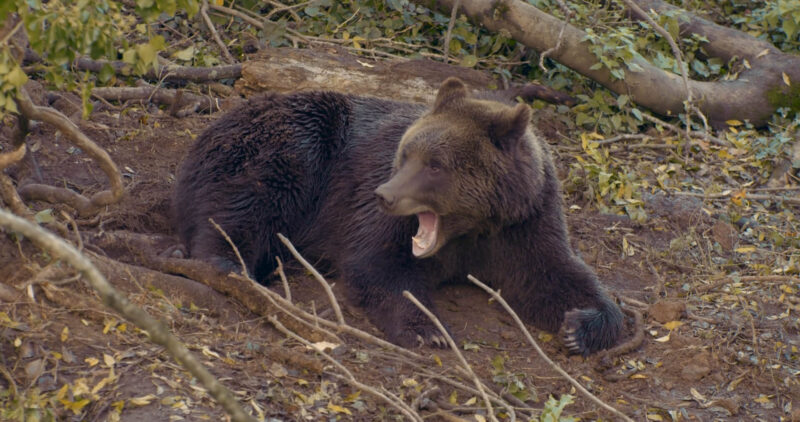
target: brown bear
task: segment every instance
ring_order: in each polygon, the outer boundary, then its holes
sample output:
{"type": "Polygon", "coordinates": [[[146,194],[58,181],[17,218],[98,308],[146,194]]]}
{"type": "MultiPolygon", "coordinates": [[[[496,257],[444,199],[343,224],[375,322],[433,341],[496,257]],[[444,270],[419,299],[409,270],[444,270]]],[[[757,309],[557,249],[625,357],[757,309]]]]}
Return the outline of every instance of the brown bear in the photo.
{"type": "Polygon", "coordinates": [[[226,271],[238,269],[230,248],[208,221],[211,217],[227,232],[242,254],[249,271],[260,281],[265,283],[276,266],[274,257],[286,255],[275,233],[285,233],[306,256],[327,260],[345,281],[351,297],[390,341],[406,347],[421,343],[444,345],[431,321],[401,295],[407,289],[435,312],[429,295],[440,284],[452,281],[464,282],[469,273],[499,289],[523,319],[544,330],[563,333],[568,351],[585,355],[614,345],[620,337],[623,318],[618,306],[601,290],[596,275],[571,249],[565,224],[559,182],[546,145],[530,130],[530,107],[493,100],[491,93],[471,95],[461,81],[452,77],[443,83],[432,107],[332,92],[306,92],[258,97],[218,119],[198,138],[179,170],[175,200],[177,230],[191,257],[211,261],[226,271]]]}

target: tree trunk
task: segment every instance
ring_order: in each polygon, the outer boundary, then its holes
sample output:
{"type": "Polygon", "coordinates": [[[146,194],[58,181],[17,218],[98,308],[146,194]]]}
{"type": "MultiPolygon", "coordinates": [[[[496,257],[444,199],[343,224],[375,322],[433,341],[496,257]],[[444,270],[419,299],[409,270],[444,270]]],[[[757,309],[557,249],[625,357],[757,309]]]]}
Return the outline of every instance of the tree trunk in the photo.
{"type": "MultiPolygon", "coordinates": [[[[711,43],[710,53],[722,58],[746,54],[751,68],[741,73],[737,80],[709,82],[690,80],[689,86],[700,110],[717,126],[730,119],[747,120],[757,125],[764,124],[782,102],[790,99],[792,88],[784,83],[782,72],[794,83],[795,96],[800,82],[800,57],[782,53],[774,47],[734,30],[720,27],[696,17],[691,17],[681,25],[684,30],[705,31],[711,43]]],[[[644,70],[636,71],[624,69],[624,80],[615,80],[607,68],[591,69],[598,61],[590,49],[590,42],[582,41],[587,34],[583,31],[567,23],[560,48],[550,54],[551,58],[600,83],[616,93],[629,95],[635,103],[663,115],[674,115],[684,112],[684,101],[688,98],[681,76],[658,68],[643,59],[634,60],[644,70]]],[[[508,30],[514,39],[540,52],[555,46],[563,21],[521,1],[511,0],[461,0],[461,9],[473,22],[493,31],[508,30]]],[[[644,9],[665,10],[670,7],[657,0],[638,1],[644,9]]],[[[432,6],[449,13],[456,0],[439,0],[432,6]]],[[[431,8],[430,0],[413,0],[431,8]]]]}

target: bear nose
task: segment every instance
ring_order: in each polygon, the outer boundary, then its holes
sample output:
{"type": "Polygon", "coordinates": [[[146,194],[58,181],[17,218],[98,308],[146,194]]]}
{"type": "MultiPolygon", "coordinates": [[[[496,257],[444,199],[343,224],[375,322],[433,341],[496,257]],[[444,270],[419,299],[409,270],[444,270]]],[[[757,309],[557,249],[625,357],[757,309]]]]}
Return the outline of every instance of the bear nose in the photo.
{"type": "Polygon", "coordinates": [[[392,194],[386,191],[385,185],[380,185],[375,191],[375,195],[380,205],[385,209],[390,209],[395,205],[396,199],[392,194]]]}

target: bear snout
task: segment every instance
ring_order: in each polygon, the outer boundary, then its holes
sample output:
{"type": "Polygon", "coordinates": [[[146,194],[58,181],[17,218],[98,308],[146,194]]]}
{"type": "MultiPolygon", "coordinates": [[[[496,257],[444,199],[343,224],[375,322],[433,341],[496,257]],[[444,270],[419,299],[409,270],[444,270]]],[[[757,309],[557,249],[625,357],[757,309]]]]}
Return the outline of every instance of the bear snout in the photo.
{"type": "Polygon", "coordinates": [[[377,200],[379,204],[383,209],[388,211],[393,208],[396,202],[396,196],[391,193],[386,187],[386,183],[378,187],[375,191],[375,195],[377,200]]]}

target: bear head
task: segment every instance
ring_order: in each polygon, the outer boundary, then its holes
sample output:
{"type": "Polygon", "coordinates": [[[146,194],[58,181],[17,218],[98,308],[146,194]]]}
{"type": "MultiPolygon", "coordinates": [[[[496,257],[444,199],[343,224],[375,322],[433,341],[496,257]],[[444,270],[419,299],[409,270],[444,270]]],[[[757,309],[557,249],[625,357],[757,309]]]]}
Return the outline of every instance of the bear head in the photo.
{"type": "Polygon", "coordinates": [[[399,216],[417,215],[419,223],[418,231],[411,239],[413,256],[420,258],[433,256],[450,240],[469,233],[480,234],[522,219],[532,208],[530,203],[542,178],[542,147],[529,128],[530,120],[530,108],[524,104],[513,106],[470,96],[466,86],[458,78],[449,78],[440,87],[432,109],[408,128],[398,146],[393,164],[392,178],[376,189],[375,193],[384,212],[399,216]]]}

